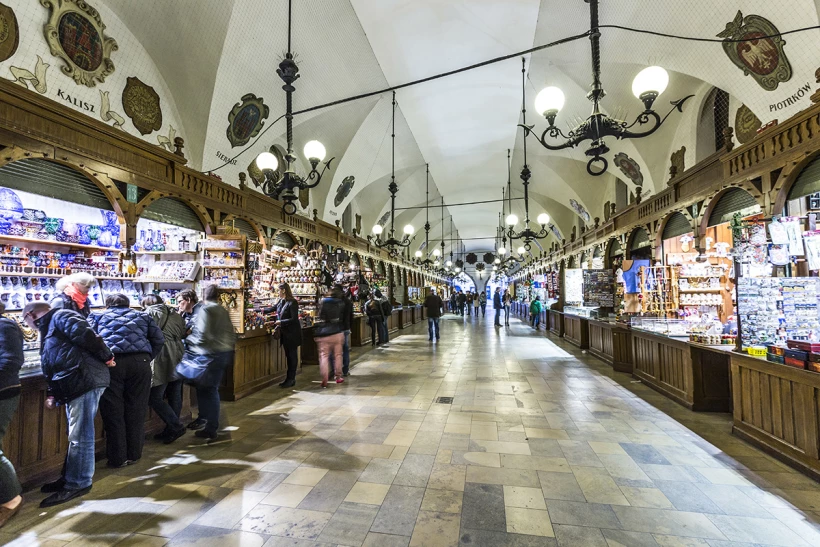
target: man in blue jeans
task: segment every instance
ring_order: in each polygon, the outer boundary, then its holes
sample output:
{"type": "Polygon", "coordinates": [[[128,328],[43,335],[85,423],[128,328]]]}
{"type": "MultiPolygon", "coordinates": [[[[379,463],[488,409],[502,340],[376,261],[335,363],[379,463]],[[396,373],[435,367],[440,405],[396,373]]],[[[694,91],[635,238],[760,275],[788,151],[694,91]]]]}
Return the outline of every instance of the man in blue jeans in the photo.
{"type": "Polygon", "coordinates": [[[493,306],[495,313],[494,326],[501,327],[500,319],[501,311],[504,307],[502,303],[502,300],[500,291],[500,287],[496,287],[493,297],[493,306]]]}
{"type": "Polygon", "coordinates": [[[50,409],[58,404],[65,405],[68,424],[68,447],[62,477],[57,481],[43,485],[41,492],[52,494],[42,501],[40,506],[46,508],[64,503],[88,493],[91,489],[95,466],[95,434],[94,421],[102,394],[111,381],[108,367],[115,366],[113,353],[96,334],[83,316],[69,309],[53,309],[45,302],[35,302],[27,305],[23,311],[23,317],[29,327],[39,329],[41,342],[41,366],[49,388],[49,396],[45,404],[50,409]]]}
{"type": "Polygon", "coordinates": [[[426,298],[424,302],[428,319],[428,327],[429,341],[433,341],[434,335],[437,342],[440,338],[439,323],[442,313],[444,304],[440,297],[436,293],[436,289],[431,287],[431,292],[426,298]]]}

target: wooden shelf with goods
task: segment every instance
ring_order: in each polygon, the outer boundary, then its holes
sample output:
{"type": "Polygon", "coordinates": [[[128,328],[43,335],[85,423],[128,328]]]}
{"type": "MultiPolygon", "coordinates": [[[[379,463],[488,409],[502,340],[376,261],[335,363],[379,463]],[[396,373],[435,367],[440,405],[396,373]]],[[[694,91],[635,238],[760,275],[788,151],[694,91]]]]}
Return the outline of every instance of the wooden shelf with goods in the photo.
{"type": "MultiPolygon", "coordinates": [[[[245,304],[244,291],[245,265],[239,266],[235,265],[229,266],[203,266],[203,272],[221,269],[228,269],[237,271],[238,279],[242,280],[237,287],[219,287],[221,301],[223,295],[233,295],[233,297],[227,297],[221,303],[228,311],[237,334],[244,334],[245,304]]],[[[247,238],[243,235],[208,235],[200,247],[200,259],[204,265],[207,253],[214,253],[227,252],[241,254],[243,263],[247,260],[247,238]],[[226,242],[239,242],[233,246],[226,242]]],[[[201,287],[213,282],[204,276],[203,276],[201,287]]]]}
{"type": "Polygon", "coordinates": [[[639,269],[639,284],[641,291],[641,311],[645,314],[659,317],[676,318],[679,306],[678,266],[646,266],[639,269]],[[651,283],[653,288],[646,288],[651,283]]]}
{"type": "Polygon", "coordinates": [[[53,247],[104,252],[111,252],[119,254],[121,249],[84,244],[64,242],[53,240],[21,237],[4,234],[0,236],[0,243],[26,245],[39,245],[47,247],[53,247]]]}

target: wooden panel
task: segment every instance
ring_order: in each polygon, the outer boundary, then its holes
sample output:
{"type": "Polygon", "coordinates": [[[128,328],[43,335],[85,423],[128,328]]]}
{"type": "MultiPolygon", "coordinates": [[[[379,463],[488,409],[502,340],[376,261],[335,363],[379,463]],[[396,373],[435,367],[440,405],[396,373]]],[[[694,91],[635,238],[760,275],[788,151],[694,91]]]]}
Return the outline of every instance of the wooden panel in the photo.
{"type": "Polygon", "coordinates": [[[759,446],[779,459],[816,478],[820,478],[820,374],[810,372],[772,363],[740,354],[731,354],[731,373],[733,381],[734,413],[734,433],[759,446]]]}
{"type": "Polygon", "coordinates": [[[582,349],[587,349],[589,346],[589,320],[580,317],[571,315],[564,315],[564,339],[577,346],[582,349]]]}
{"type": "Polygon", "coordinates": [[[614,361],[613,348],[613,329],[605,324],[593,321],[589,321],[589,352],[599,358],[612,365],[614,361]]]}
{"type": "Polygon", "coordinates": [[[692,363],[688,344],[662,336],[638,331],[632,331],[633,361],[634,365],[633,374],[654,389],[688,408],[693,409],[692,378],[692,363]]]}
{"type": "Polygon", "coordinates": [[[220,391],[220,395],[223,400],[238,400],[257,391],[280,381],[285,377],[287,370],[286,360],[280,343],[264,332],[242,338],[238,341],[233,364],[225,373],[220,391]]]}
{"type": "Polygon", "coordinates": [[[549,329],[551,333],[556,335],[560,337],[564,336],[564,318],[563,313],[556,310],[549,310],[549,329]]]}

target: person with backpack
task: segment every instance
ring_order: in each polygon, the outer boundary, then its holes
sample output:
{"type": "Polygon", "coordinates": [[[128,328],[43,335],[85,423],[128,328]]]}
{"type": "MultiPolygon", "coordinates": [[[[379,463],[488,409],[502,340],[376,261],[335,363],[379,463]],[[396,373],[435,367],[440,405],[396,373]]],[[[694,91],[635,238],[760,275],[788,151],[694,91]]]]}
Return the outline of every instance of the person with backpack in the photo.
{"type": "MultiPolygon", "coordinates": [[[[482,318],[486,316],[486,313],[487,299],[485,291],[482,291],[479,296],[478,300],[480,308],[481,308],[482,318]]],[[[477,312],[476,310],[476,314],[477,316],[477,312]]]]}
{"type": "Polygon", "coordinates": [[[57,405],[65,406],[68,426],[68,448],[61,478],[54,482],[43,485],[40,492],[52,494],[41,502],[40,507],[46,508],[61,504],[86,494],[91,490],[95,466],[95,432],[94,421],[102,394],[110,383],[109,367],[115,367],[114,354],[90,326],[83,315],[70,309],[54,309],[46,302],[33,302],[26,305],[22,316],[30,328],[39,330],[41,342],[40,349],[42,371],[48,386],[49,394],[45,406],[52,408],[57,405]]]}
{"type": "Polygon", "coordinates": [[[530,324],[538,331],[540,324],[540,314],[542,310],[542,304],[541,306],[540,296],[536,296],[535,300],[532,301],[530,305],[530,324]]]}
{"type": "Polygon", "coordinates": [[[371,346],[377,346],[377,334],[378,336],[378,346],[382,345],[384,342],[382,331],[383,317],[381,302],[376,296],[375,293],[370,293],[370,297],[365,304],[365,312],[368,318],[369,325],[371,330],[371,346]]]}
{"type": "Polygon", "coordinates": [[[319,321],[314,325],[314,338],[316,342],[319,356],[319,364],[321,379],[321,387],[326,388],[328,383],[330,362],[332,356],[337,384],[344,383],[344,378],[342,372],[344,335],[342,329],[342,317],[346,308],[343,298],[343,294],[340,288],[334,287],[328,291],[321,303],[318,317],[319,321]]]}
{"type": "Polygon", "coordinates": [[[471,310],[473,307],[474,298],[474,294],[472,292],[468,291],[466,294],[466,306],[467,316],[471,316],[471,310]]]}

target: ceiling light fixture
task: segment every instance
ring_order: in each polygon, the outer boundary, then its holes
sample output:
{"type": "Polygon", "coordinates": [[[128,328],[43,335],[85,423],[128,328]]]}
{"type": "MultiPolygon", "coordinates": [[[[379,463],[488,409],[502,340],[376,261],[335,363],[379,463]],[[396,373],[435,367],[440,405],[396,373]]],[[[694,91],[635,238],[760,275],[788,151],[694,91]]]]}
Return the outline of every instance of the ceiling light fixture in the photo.
{"type": "Polygon", "coordinates": [[[282,88],[286,93],[286,121],[287,149],[284,156],[274,148],[258,155],[255,162],[264,175],[262,190],[265,195],[284,202],[283,209],[285,214],[292,215],[297,211],[296,202],[299,198],[297,191],[306,190],[318,186],[326,170],[330,168],[331,163],[335,158],[328,160],[320,172],[316,169],[326,156],[326,149],[319,141],[311,140],[304,146],[304,153],[311,166],[311,170],[306,177],[298,176],[293,169],[293,164],[297,159],[293,151],[293,105],[292,97],[295,90],[293,84],[300,76],[298,67],[291,49],[292,5],[292,0],[288,1],[288,49],[276,72],[284,83],[282,88]],[[284,172],[279,171],[281,163],[285,164],[284,172]]]}
{"type": "MultiPolygon", "coordinates": [[[[429,221],[429,163],[426,166],[426,222],[424,226],[425,232],[425,241],[424,245],[425,253],[423,253],[420,249],[415,254],[417,258],[416,264],[425,269],[429,269],[435,262],[429,258],[429,233],[431,227],[429,221]],[[419,260],[426,252],[427,254],[424,260],[419,260]]],[[[435,257],[439,256],[439,249],[434,249],[433,254],[435,257]]],[[[405,231],[408,229],[405,226],[405,231]]]]}
{"type": "Polygon", "coordinates": [[[383,232],[383,227],[379,224],[374,225],[372,233],[376,235],[375,242],[372,236],[368,236],[368,240],[376,245],[376,247],[388,250],[391,256],[398,256],[400,249],[409,247],[411,240],[410,236],[414,233],[415,229],[412,225],[408,224],[403,229],[404,235],[403,239],[399,240],[395,238],[395,202],[398,189],[395,178],[395,116],[397,103],[395,90],[393,91],[392,106],[392,157],[391,180],[388,188],[391,195],[391,216],[389,236],[387,240],[382,240],[380,236],[383,232]]]}
{"type": "MultiPolygon", "coordinates": [[[[598,0],[584,0],[590,4],[591,27],[589,36],[591,44],[593,81],[587,97],[593,104],[592,114],[583,122],[565,135],[554,123],[557,115],[564,105],[565,99],[563,92],[559,88],[551,86],[544,89],[536,96],[535,105],[536,111],[547,119],[548,126],[538,140],[546,148],[554,151],[575,147],[588,139],[591,143],[585,154],[590,158],[587,164],[587,172],[593,176],[602,175],[608,169],[608,160],[602,156],[610,151],[604,141],[605,137],[615,137],[619,139],[631,139],[647,137],[657,131],[675,109],[682,113],[684,104],[693,94],[671,102],[672,108],[663,118],[652,109],[653,103],[666,88],[669,81],[669,75],[662,67],[654,66],[643,69],[635,78],[632,85],[633,94],[644,103],[644,109],[631,124],[602,113],[600,109],[600,102],[606,95],[601,80],[600,30],[598,20],[598,0]],[[547,143],[547,136],[551,139],[564,139],[564,143],[552,144],[547,143]],[[647,128],[640,131],[633,131],[632,127],[641,128],[651,123],[647,128]]],[[[533,131],[534,126],[527,126],[524,119],[525,138],[533,131]]]]}
{"type": "MultiPolygon", "coordinates": [[[[519,217],[512,213],[511,192],[511,159],[510,152],[508,148],[508,181],[506,194],[509,201],[510,213],[506,218],[507,229],[506,234],[501,230],[504,235],[503,241],[505,244],[508,236],[511,241],[520,239],[524,242],[523,246],[526,251],[530,251],[532,242],[538,239],[544,239],[549,235],[546,225],[549,221],[549,216],[545,213],[539,214],[538,219],[541,229],[536,232],[530,228],[528,193],[528,188],[531,172],[527,163],[527,152],[526,137],[523,142],[523,156],[524,164],[520,175],[524,188],[524,205],[525,209],[524,226],[522,230],[517,233],[514,229],[519,217]]],[[[525,60],[522,58],[522,88],[524,95],[524,102],[522,108],[523,120],[526,124],[526,106],[525,60]]],[[[510,256],[507,260],[517,260],[510,256]]],[[[502,216],[504,206],[502,199],[502,216]]]]}

